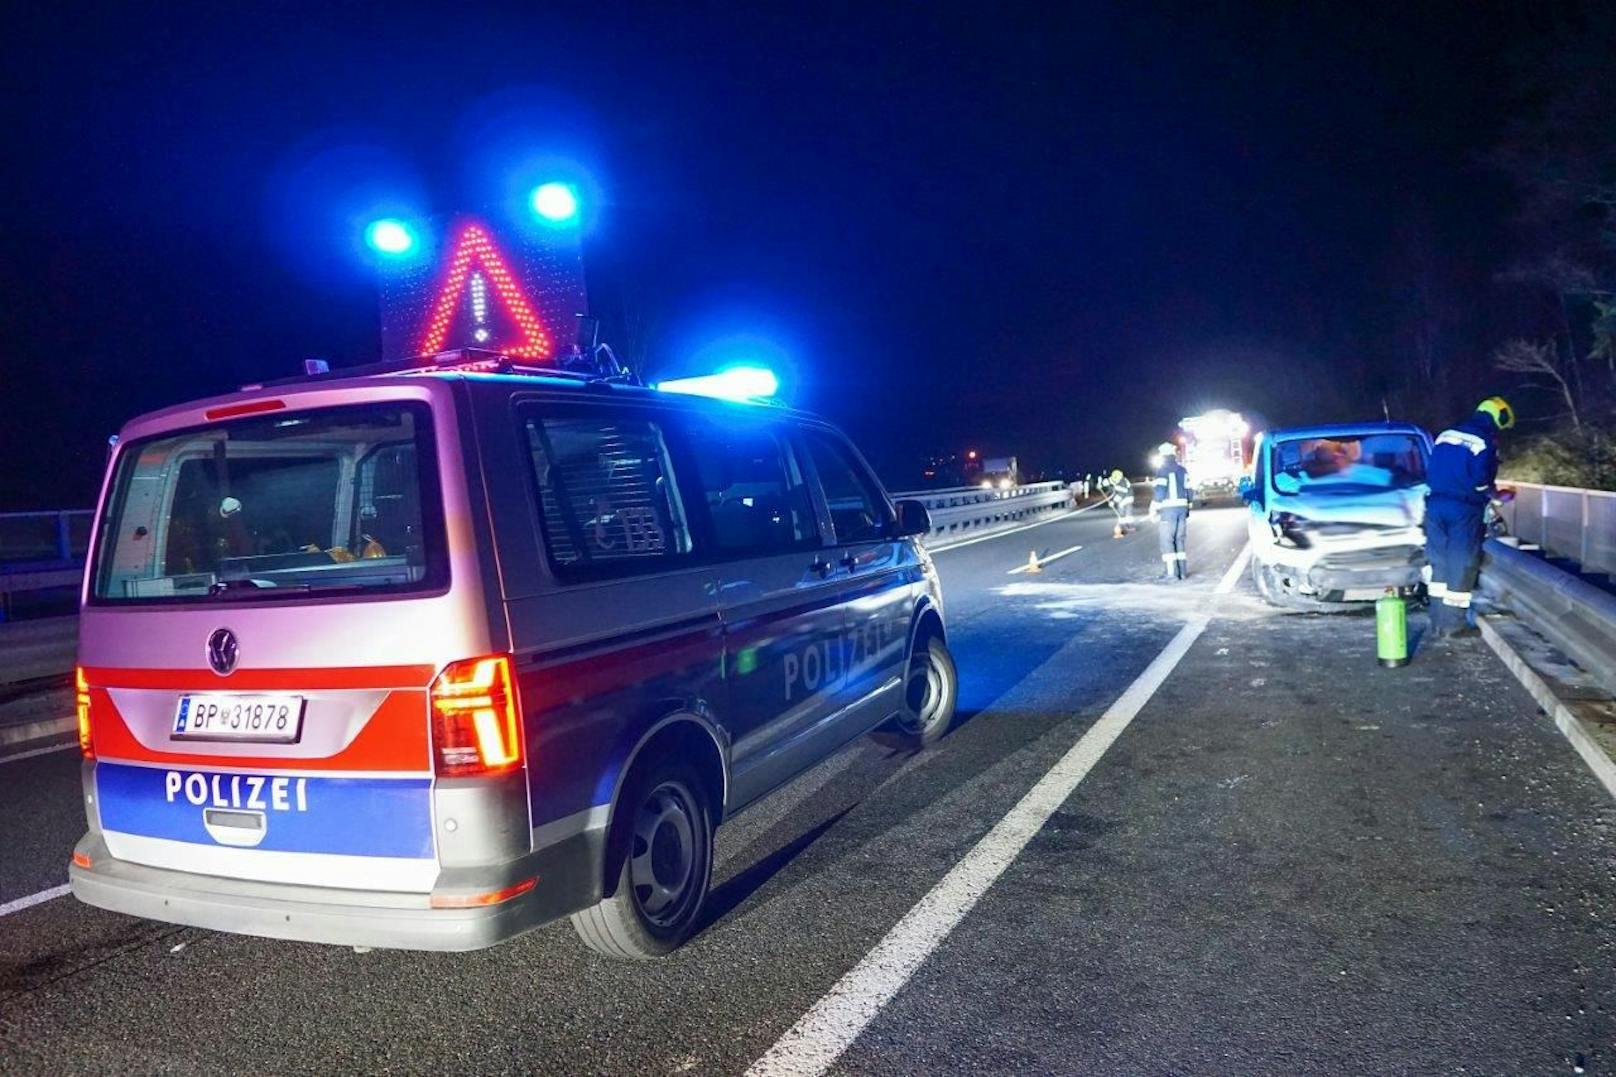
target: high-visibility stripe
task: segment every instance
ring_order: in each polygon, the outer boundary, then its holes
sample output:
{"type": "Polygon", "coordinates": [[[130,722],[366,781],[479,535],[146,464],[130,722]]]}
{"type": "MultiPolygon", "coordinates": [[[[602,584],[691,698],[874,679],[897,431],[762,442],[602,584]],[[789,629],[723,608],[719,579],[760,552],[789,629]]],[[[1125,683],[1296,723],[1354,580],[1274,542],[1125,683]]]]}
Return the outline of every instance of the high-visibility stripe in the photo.
{"type": "Polygon", "coordinates": [[[1183,561],[1187,559],[1187,553],[1184,551],[1178,551],[1172,555],[1174,560],[1183,561]]]}
{"type": "Polygon", "coordinates": [[[1475,455],[1479,455],[1487,450],[1487,442],[1481,437],[1469,432],[1452,429],[1442,431],[1436,441],[1437,445],[1449,444],[1463,447],[1475,455]]]}
{"type": "Polygon", "coordinates": [[[1448,587],[1444,582],[1432,580],[1428,585],[1428,596],[1432,598],[1440,598],[1446,596],[1448,592],[1448,587]]]}
{"type": "Polygon", "coordinates": [[[1162,560],[1165,562],[1172,562],[1175,558],[1175,554],[1171,553],[1164,553],[1160,555],[1162,560]]]}
{"type": "Polygon", "coordinates": [[[1158,499],[1155,503],[1156,508],[1164,508],[1185,507],[1188,503],[1186,499],[1182,498],[1166,498],[1158,499]]]}
{"type": "Polygon", "coordinates": [[[1449,590],[1442,598],[1443,604],[1455,608],[1467,609],[1471,606],[1472,593],[1449,590]]]}

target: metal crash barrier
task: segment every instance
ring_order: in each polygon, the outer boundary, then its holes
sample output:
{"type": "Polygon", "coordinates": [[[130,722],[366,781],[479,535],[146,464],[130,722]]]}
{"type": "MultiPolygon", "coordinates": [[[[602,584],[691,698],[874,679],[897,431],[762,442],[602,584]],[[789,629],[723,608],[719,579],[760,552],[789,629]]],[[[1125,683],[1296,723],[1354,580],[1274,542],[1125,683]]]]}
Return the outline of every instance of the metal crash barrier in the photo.
{"type": "Polygon", "coordinates": [[[1494,539],[1485,544],[1481,580],[1483,591],[1495,602],[1510,609],[1616,694],[1616,596],[1553,564],[1537,554],[1494,539]]]}
{"type": "Polygon", "coordinates": [[[1501,485],[1515,488],[1516,498],[1502,507],[1501,512],[1510,534],[1524,543],[1536,544],[1555,556],[1577,562],[1585,573],[1616,574],[1616,492],[1502,480],[1501,485]]]}
{"type": "Polygon", "coordinates": [[[0,620],[8,620],[33,596],[70,589],[76,593],[89,540],[92,513],[87,510],[50,512],[0,513],[0,620]]]}
{"type": "Polygon", "coordinates": [[[931,528],[923,538],[928,546],[940,546],[956,539],[1033,522],[1071,507],[1072,495],[1067,485],[1059,482],[1042,482],[1002,489],[967,487],[895,493],[893,499],[914,499],[924,504],[930,517],[931,528]]]}

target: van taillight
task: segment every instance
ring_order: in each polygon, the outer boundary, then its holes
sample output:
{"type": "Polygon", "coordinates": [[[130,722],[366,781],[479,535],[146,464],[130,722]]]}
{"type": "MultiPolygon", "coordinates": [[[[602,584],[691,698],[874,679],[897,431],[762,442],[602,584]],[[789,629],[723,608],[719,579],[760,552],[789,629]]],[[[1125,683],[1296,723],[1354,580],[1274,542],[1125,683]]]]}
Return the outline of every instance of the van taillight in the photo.
{"type": "Polygon", "coordinates": [[[75,666],[75,698],[78,742],[84,758],[94,758],[92,739],[89,687],[82,667],[75,666]]]}
{"type": "Polygon", "coordinates": [[[452,662],[436,677],[429,691],[437,775],[446,777],[499,774],[522,765],[522,748],[519,700],[513,688],[509,655],[494,655],[452,662]]]}

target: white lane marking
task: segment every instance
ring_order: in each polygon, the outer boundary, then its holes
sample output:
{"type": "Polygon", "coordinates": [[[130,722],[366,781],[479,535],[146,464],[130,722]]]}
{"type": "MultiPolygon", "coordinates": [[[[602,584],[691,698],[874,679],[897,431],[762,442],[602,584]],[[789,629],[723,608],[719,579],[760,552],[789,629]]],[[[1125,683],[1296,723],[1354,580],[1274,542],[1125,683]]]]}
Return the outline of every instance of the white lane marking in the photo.
{"type": "Polygon", "coordinates": [[[13,900],[4,904],[0,904],[0,918],[45,902],[67,895],[71,891],[68,883],[43,891],[13,900]]]}
{"type": "Polygon", "coordinates": [[[875,946],[749,1068],[747,1077],[820,1075],[826,1072],[930,956],[1058,809],[1160,687],[1209,624],[1216,611],[1216,597],[1229,593],[1245,569],[1251,553],[1249,544],[1242,549],[1213,592],[1215,598],[1194,617],[1083,736],[983,838],[875,946]]]}
{"type": "MultiPolygon", "coordinates": [[[[1080,545],[1075,545],[1058,552],[1036,560],[1037,567],[1041,567],[1084,548],[1080,545]]],[[[1027,573],[1030,569],[1030,562],[1008,570],[1008,574],[1027,573]]]]}
{"type": "Polygon", "coordinates": [[[1036,521],[1010,529],[964,539],[935,547],[927,547],[928,552],[935,554],[961,548],[985,541],[1009,536],[1075,516],[1099,507],[1104,502],[1100,502],[1074,509],[1044,520],[1036,521]]]}
{"type": "Polygon", "coordinates": [[[66,744],[45,746],[6,756],[0,756],[0,764],[22,760],[45,754],[73,749],[77,749],[79,745],[74,741],[66,744]]]}

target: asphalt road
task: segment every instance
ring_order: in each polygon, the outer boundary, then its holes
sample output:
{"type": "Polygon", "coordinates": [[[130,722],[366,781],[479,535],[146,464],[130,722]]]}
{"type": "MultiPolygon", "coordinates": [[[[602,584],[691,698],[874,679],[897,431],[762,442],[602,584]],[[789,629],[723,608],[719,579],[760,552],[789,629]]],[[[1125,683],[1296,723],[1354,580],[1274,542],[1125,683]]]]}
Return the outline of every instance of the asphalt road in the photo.
{"type": "MultiPolygon", "coordinates": [[[[469,956],[372,952],[258,940],[133,920],[57,898],[0,917],[0,1071],[530,1071],[564,1073],[742,1073],[764,1056],[780,1072],[933,1073],[1573,1072],[1614,1069],[1616,806],[1482,642],[1464,640],[1421,651],[1408,669],[1380,670],[1368,618],[1283,615],[1262,607],[1242,575],[1222,598],[1213,594],[1244,542],[1238,511],[1198,512],[1191,522],[1191,582],[1160,584],[1153,534],[1113,540],[1099,511],[938,553],[961,678],[962,724],[934,751],[905,757],[862,742],[833,757],[723,828],[709,925],[685,950],[657,965],[611,963],[587,952],[563,923],[469,956]],[[1018,845],[1003,846],[1005,827],[1042,799],[1018,845]],[[1035,576],[1009,570],[1079,544],[1035,576]],[[1040,800],[1050,774],[1069,783],[1040,800]]],[[[60,884],[80,820],[74,751],[0,764],[0,905],[60,884]]]]}

